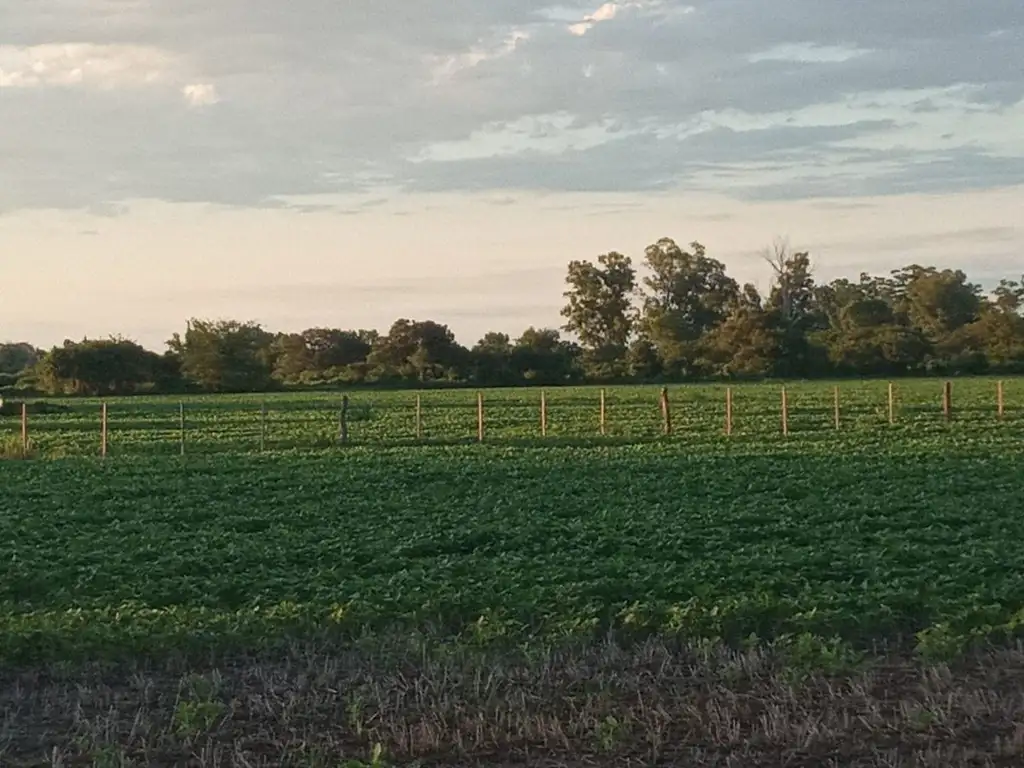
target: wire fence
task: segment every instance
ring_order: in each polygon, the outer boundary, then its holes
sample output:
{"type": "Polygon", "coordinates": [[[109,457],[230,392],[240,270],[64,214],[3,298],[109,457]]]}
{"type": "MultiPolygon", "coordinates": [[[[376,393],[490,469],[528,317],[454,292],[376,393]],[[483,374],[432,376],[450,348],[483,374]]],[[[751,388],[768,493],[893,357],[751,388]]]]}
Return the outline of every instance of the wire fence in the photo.
{"type": "Polygon", "coordinates": [[[824,438],[886,428],[898,433],[918,435],[955,428],[966,434],[995,428],[1018,429],[1024,402],[1022,383],[972,379],[955,382],[915,380],[904,382],[803,383],[775,385],[580,388],[402,392],[361,391],[344,394],[281,394],[265,396],[209,396],[176,400],[162,396],[98,400],[24,401],[2,418],[5,454],[42,457],[133,455],[184,455],[227,451],[246,452],[315,449],[352,445],[404,445],[452,443],[639,441],[661,439],[710,439],[824,438]]]}

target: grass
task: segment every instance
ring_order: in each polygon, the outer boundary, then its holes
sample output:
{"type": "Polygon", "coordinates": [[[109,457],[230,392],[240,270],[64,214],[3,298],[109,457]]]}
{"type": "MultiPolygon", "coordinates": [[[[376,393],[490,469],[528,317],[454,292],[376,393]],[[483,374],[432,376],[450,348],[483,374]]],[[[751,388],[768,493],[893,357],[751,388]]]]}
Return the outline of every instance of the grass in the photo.
{"type": "Polygon", "coordinates": [[[851,765],[1017,765],[1024,762],[1021,625],[1024,621],[1024,519],[1018,514],[1024,431],[1024,382],[1007,381],[1005,418],[996,419],[994,381],[956,381],[953,422],[943,421],[940,381],[898,381],[894,424],[889,424],[885,382],[841,383],[842,429],[834,429],[832,384],[788,384],[790,435],[782,437],[777,385],[736,387],[734,434],[724,436],[724,387],[672,387],[674,434],[662,437],[656,387],[609,389],[607,435],[599,435],[596,389],[549,391],[549,435],[540,439],[537,391],[488,391],[486,444],[477,446],[475,392],[422,393],[425,440],[415,441],[414,393],[353,394],[352,445],[334,446],[335,399],[288,395],[270,397],[263,453],[259,400],[199,398],[186,403],[186,455],[179,454],[178,403],[158,397],[110,402],[110,458],[98,459],[98,403],[74,401],[68,413],[39,415],[29,426],[42,461],[4,462],[0,474],[0,765],[851,765]]]}

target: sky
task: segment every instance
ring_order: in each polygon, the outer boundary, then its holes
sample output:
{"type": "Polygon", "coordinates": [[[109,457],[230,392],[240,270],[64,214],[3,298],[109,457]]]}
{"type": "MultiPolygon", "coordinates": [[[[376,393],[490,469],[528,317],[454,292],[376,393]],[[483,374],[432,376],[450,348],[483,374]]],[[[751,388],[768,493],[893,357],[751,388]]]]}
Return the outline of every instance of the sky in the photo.
{"type": "Polygon", "coordinates": [[[398,317],[443,321],[468,345],[488,331],[559,325],[566,263],[617,249],[640,261],[645,246],[663,237],[700,242],[738,278],[768,289],[770,270],[759,254],[779,236],[810,252],[819,280],[887,271],[911,263],[962,268],[983,285],[1024,273],[1024,4],[1019,0],[636,0],[561,4],[532,0],[4,0],[0,5],[0,340],[26,340],[45,348],[72,339],[125,335],[157,350],[190,317],[254,320],[275,331],[316,326],[386,329],[398,317]]]}

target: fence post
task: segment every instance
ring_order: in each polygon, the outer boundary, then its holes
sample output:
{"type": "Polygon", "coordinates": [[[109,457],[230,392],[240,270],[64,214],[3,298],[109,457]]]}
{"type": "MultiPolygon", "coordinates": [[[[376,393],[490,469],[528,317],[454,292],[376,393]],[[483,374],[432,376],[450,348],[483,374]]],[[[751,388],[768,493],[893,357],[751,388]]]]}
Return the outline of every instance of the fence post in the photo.
{"type": "Polygon", "coordinates": [[[547,434],[548,420],[547,405],[546,392],[542,388],[540,395],[540,404],[541,436],[546,438],[547,434]]]}
{"type": "Polygon", "coordinates": [[[670,404],[668,391],[667,387],[662,387],[660,395],[660,400],[663,422],[663,433],[668,436],[672,434],[672,425],[670,404]]]}
{"type": "Polygon", "coordinates": [[[261,420],[260,443],[260,452],[265,452],[266,446],[267,424],[267,405],[265,399],[261,404],[261,420]]]}
{"type": "Polygon", "coordinates": [[[422,407],[422,401],[421,394],[417,392],[415,403],[415,421],[416,437],[417,441],[422,442],[423,436],[422,407]]]}
{"type": "Polygon", "coordinates": [[[106,459],[108,446],[108,407],[105,401],[101,406],[101,457],[106,459]]]}
{"type": "Polygon", "coordinates": [[[840,430],[841,421],[840,416],[840,390],[837,384],[834,388],[834,426],[836,431],[840,430]]]}
{"type": "Polygon", "coordinates": [[[347,394],[343,395],[341,407],[339,414],[339,439],[342,444],[347,444],[349,439],[348,427],[349,398],[347,394]]]}
{"type": "Polygon", "coordinates": [[[726,416],[725,433],[728,437],[732,435],[733,427],[733,392],[731,387],[727,387],[726,392],[726,416]]]}
{"type": "Polygon", "coordinates": [[[485,435],[484,418],[484,404],[482,392],[477,392],[477,436],[478,442],[483,443],[485,435]]]}
{"type": "Polygon", "coordinates": [[[783,385],[781,392],[781,405],[782,427],[782,432],[783,436],[788,436],[789,432],[788,415],[788,397],[786,387],[783,385]]]}
{"type": "Polygon", "coordinates": [[[952,417],[952,381],[944,381],[942,403],[944,417],[946,421],[950,421],[952,417]]]}
{"type": "Polygon", "coordinates": [[[606,393],[605,389],[600,389],[600,409],[599,424],[600,434],[605,437],[606,433],[606,393]]]}
{"type": "Polygon", "coordinates": [[[181,456],[185,456],[186,429],[185,416],[185,407],[183,402],[179,402],[179,451],[181,456]]]}
{"type": "Polygon", "coordinates": [[[999,419],[1003,419],[1005,414],[1004,403],[1004,382],[1001,380],[997,382],[997,414],[999,419]]]}
{"type": "Polygon", "coordinates": [[[895,424],[894,386],[892,382],[888,382],[888,420],[890,425],[895,424]]]}
{"type": "Polygon", "coordinates": [[[23,402],[21,405],[21,431],[22,457],[27,458],[29,454],[29,441],[28,424],[27,403],[23,402]]]}

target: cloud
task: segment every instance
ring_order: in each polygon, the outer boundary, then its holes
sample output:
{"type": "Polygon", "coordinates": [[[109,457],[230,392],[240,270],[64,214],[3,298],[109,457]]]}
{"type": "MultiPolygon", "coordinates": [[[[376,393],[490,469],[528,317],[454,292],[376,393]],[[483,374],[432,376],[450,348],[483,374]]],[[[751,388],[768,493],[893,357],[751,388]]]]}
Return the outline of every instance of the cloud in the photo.
{"type": "Polygon", "coordinates": [[[165,81],[179,65],[174,56],[163,50],[150,46],[115,44],[107,45],[88,43],[48,43],[30,46],[0,45],[0,88],[74,87],[78,86],[105,89],[146,86],[165,81]]]}
{"type": "Polygon", "coordinates": [[[199,107],[211,105],[218,103],[220,99],[215,85],[208,83],[194,83],[182,87],[182,93],[189,105],[193,107],[199,107]]]}
{"type": "Polygon", "coordinates": [[[858,57],[870,54],[871,50],[859,49],[854,47],[833,45],[817,45],[813,43],[797,43],[780,45],[765,51],[754,53],[746,58],[751,64],[774,61],[806,63],[810,64],[842,63],[858,57]]]}
{"type": "Polygon", "coordinates": [[[453,77],[463,70],[471,69],[486,61],[501,58],[513,54],[521,42],[529,39],[529,34],[521,30],[514,30],[495,43],[486,46],[476,45],[464,52],[431,57],[432,83],[436,85],[453,77]]]}
{"type": "Polygon", "coordinates": [[[613,2],[607,2],[601,6],[592,14],[585,16],[583,21],[571,25],[567,28],[571,34],[578,36],[584,35],[596,24],[614,19],[618,12],[619,6],[613,2]]]}
{"type": "Polygon", "coordinates": [[[768,3],[758,0],[625,0],[606,3],[572,0],[382,0],[360,5],[324,0],[284,3],[274,0],[50,0],[46,3],[0,3],[0,146],[18,147],[17,157],[0,162],[0,209],[83,206],[143,198],[262,207],[287,198],[368,190],[603,190],[693,187],[740,195],[810,195],[837,186],[882,190],[975,188],[1002,184],[1024,150],[1024,7],[1019,0],[988,0],[984,3],[871,0],[846,5],[807,0],[768,3]]]}

